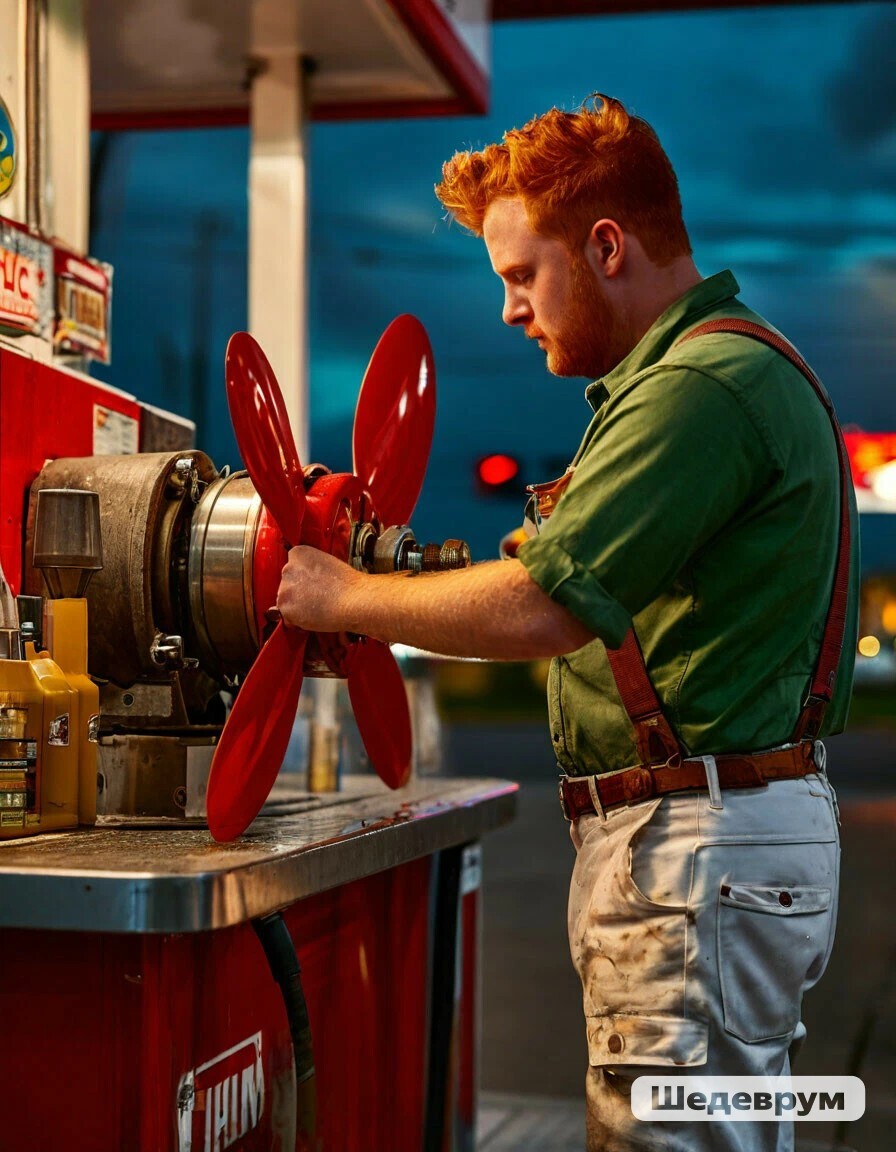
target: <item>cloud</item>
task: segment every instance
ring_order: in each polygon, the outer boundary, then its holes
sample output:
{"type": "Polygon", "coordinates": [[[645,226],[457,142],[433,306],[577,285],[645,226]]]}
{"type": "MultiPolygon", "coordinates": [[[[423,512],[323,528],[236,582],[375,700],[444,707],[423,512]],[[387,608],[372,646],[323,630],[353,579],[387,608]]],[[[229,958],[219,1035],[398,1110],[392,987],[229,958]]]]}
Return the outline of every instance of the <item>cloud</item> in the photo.
{"type": "Polygon", "coordinates": [[[888,8],[877,13],[875,18],[860,25],[855,38],[849,64],[829,82],[826,94],[833,122],[844,141],[854,147],[863,148],[883,140],[896,131],[896,9],[888,8]]]}

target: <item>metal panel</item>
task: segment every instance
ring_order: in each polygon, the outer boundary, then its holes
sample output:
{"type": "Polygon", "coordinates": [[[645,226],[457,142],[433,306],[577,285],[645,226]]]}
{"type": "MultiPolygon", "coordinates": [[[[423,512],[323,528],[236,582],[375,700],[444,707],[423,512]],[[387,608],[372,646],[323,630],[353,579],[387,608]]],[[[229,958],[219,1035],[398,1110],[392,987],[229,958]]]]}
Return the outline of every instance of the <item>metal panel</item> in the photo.
{"type": "Polygon", "coordinates": [[[92,456],[96,450],[97,423],[100,416],[116,415],[137,425],[140,410],[133,398],[68,370],[46,366],[7,349],[0,344],[0,534],[0,560],[7,578],[16,592],[21,591],[23,552],[28,489],[46,461],[61,456],[92,456]]]}
{"type": "Polygon", "coordinates": [[[320,798],[279,783],[261,816],[241,839],[231,844],[215,845],[207,831],[184,829],[97,829],[0,845],[0,926],[137,933],[195,932],[238,924],[304,898],[455,845],[472,841],[514,818],[517,785],[501,780],[431,779],[416,781],[398,792],[390,792],[373,776],[348,777],[343,792],[320,798]]]}
{"type": "MultiPolygon", "coordinates": [[[[0,1144],[3,1149],[126,1150],[130,1152],[218,1152],[233,1146],[244,1152],[295,1152],[295,1083],[288,1020],[260,944],[249,924],[219,932],[147,937],[0,930],[0,949],[4,957],[0,1004],[5,1026],[23,1041],[4,1045],[0,1058],[0,1078],[15,1086],[16,1107],[5,1111],[0,1144]]],[[[423,859],[293,905],[284,917],[298,955],[311,1026],[320,1149],[419,1152],[425,1057],[429,860],[423,859]]]]}

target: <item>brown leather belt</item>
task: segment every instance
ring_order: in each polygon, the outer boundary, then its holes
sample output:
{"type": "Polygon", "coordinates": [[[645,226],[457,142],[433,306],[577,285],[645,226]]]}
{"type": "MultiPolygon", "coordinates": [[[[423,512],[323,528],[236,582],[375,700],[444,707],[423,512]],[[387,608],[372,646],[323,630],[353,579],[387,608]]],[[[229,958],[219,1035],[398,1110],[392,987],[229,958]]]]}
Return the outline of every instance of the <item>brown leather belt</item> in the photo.
{"type": "MultiPolygon", "coordinates": [[[[599,813],[620,805],[635,803],[663,794],[695,789],[708,790],[707,767],[702,758],[684,759],[676,768],[663,765],[648,767],[639,766],[615,774],[578,777],[561,776],[559,788],[561,806],[565,819],[572,821],[582,815],[599,813]]],[[[769,781],[797,778],[819,771],[815,762],[813,742],[807,740],[792,748],[748,754],[721,754],[714,757],[720,788],[766,787],[769,781]]]]}

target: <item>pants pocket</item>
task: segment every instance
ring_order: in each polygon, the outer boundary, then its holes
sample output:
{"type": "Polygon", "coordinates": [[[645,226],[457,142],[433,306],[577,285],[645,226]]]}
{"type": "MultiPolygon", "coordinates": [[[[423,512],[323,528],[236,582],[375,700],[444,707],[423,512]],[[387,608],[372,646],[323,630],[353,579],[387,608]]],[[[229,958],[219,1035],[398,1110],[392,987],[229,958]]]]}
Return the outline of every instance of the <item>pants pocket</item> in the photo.
{"type": "Polygon", "coordinates": [[[704,1021],[664,1015],[635,1015],[615,1013],[588,1017],[586,1023],[590,1066],[661,1066],[680,1067],[701,1065],[707,1062],[708,1026],[704,1021]]]}
{"type": "Polygon", "coordinates": [[[790,1035],[799,1023],[802,992],[821,977],[827,957],[832,929],[832,889],[798,885],[769,886],[733,883],[721,886],[718,925],[718,956],[725,1030],[749,1044],[790,1035]]]}

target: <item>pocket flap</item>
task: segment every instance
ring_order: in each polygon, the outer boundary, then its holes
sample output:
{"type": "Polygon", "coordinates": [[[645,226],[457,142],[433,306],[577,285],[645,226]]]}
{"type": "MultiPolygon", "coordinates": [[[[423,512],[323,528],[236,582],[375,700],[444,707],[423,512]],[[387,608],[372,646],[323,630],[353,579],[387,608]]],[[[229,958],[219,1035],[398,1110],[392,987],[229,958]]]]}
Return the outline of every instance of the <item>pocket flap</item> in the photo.
{"type": "Polygon", "coordinates": [[[666,1016],[654,1017],[616,1014],[588,1017],[586,1021],[590,1064],[595,1066],[629,1064],[646,1065],[694,1066],[705,1064],[707,1059],[708,1025],[702,1021],[666,1016]]]}
{"type": "Polygon", "coordinates": [[[832,892],[830,888],[797,885],[789,887],[736,884],[726,884],[721,887],[720,894],[721,904],[749,911],[788,916],[826,911],[831,904],[832,892]]]}

